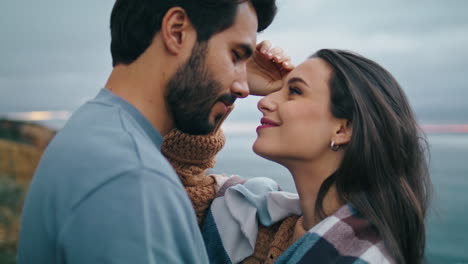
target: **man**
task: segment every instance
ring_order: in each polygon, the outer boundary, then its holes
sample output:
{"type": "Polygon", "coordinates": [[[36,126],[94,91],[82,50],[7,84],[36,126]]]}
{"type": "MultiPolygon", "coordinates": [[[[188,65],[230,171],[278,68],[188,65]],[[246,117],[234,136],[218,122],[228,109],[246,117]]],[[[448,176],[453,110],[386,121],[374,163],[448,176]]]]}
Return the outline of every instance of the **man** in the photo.
{"type": "Polygon", "coordinates": [[[237,97],[247,97],[246,63],[255,48],[256,32],[265,29],[273,19],[276,9],[275,0],[198,0],[165,1],[161,0],[117,0],[111,14],[111,48],[114,68],[105,87],[95,98],[78,109],[48,147],[34,176],[25,205],[20,235],[18,263],[207,263],[208,259],[192,207],[176,174],[160,152],[162,137],[174,126],[189,134],[206,134],[213,130],[237,97]]]}

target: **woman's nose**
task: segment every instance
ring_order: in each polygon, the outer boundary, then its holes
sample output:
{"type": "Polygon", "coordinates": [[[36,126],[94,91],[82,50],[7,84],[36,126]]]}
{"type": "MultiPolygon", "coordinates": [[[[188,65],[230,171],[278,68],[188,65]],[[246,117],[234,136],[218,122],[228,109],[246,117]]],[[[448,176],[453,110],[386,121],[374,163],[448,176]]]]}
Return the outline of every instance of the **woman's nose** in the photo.
{"type": "Polygon", "coordinates": [[[272,93],[264,97],[258,102],[257,107],[259,110],[260,111],[264,114],[267,112],[270,112],[275,111],[276,107],[276,103],[274,102],[274,98],[272,95],[276,93],[272,93]]]}

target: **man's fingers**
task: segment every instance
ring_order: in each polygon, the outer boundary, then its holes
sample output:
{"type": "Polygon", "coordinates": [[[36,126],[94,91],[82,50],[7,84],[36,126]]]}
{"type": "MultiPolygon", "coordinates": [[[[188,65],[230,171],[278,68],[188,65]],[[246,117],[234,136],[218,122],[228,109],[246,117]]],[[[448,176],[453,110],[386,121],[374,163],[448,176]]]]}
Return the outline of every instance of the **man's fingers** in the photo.
{"type": "Polygon", "coordinates": [[[290,60],[290,57],[289,56],[284,54],[283,52],[282,54],[274,55],[274,58],[273,58],[276,63],[281,64],[285,62],[290,60]]]}
{"type": "Polygon", "coordinates": [[[259,50],[262,54],[266,54],[271,48],[271,42],[267,40],[260,42],[257,46],[257,50],[259,50]]]}
{"type": "Polygon", "coordinates": [[[284,54],[283,49],[282,49],[278,47],[275,47],[270,50],[270,51],[272,55],[271,57],[275,62],[280,63],[284,60],[285,55],[284,54]]]}
{"type": "Polygon", "coordinates": [[[290,71],[294,69],[294,65],[292,63],[290,58],[288,56],[288,59],[281,62],[283,63],[281,65],[284,70],[286,70],[290,71]]]}
{"type": "Polygon", "coordinates": [[[271,52],[276,55],[277,54],[279,55],[283,54],[283,49],[279,47],[275,47],[271,49],[271,52]]]}

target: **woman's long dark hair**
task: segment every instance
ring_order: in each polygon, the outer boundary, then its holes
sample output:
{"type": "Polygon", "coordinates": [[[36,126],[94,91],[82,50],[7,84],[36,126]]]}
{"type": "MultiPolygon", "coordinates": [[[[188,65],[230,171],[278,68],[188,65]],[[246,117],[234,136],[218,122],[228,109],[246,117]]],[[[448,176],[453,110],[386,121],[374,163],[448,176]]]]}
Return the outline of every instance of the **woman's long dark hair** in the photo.
{"type": "Polygon", "coordinates": [[[391,74],[375,62],[353,53],[345,51],[324,49],[317,52],[311,57],[324,59],[334,70],[330,81],[331,97],[331,111],[335,117],[349,120],[352,126],[352,139],[344,148],[345,153],[341,164],[337,171],[322,184],[317,202],[316,213],[323,216],[322,200],[329,189],[334,183],[340,199],[352,205],[373,224],[383,240],[388,251],[397,263],[421,263],[424,257],[425,243],[425,218],[428,207],[431,189],[427,160],[427,144],[422,132],[419,128],[404,92],[391,74]]]}

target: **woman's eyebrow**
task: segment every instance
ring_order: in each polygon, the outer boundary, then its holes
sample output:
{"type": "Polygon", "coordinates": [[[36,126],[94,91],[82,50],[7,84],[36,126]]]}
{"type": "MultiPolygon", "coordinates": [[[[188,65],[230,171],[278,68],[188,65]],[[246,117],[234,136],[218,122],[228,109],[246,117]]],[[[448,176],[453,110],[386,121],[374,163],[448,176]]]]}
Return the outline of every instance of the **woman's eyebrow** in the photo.
{"type": "Polygon", "coordinates": [[[289,85],[295,82],[299,82],[305,84],[303,85],[309,86],[306,81],[305,82],[302,78],[296,77],[294,77],[288,80],[288,85],[289,85]]]}

